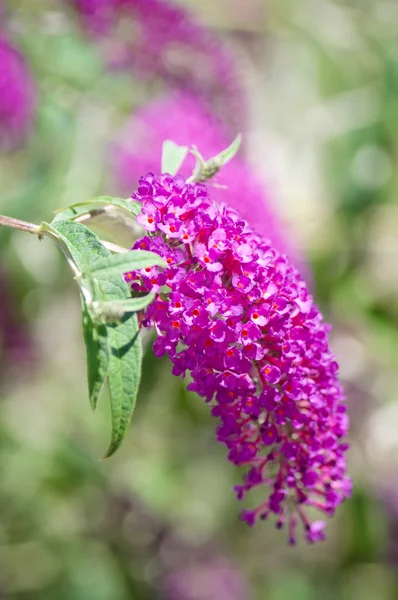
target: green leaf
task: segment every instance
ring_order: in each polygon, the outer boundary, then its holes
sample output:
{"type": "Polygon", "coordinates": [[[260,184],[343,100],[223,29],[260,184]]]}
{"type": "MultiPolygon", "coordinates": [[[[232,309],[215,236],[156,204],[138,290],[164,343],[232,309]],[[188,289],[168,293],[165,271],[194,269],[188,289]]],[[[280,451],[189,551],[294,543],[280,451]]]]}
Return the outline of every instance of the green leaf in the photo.
{"type": "Polygon", "coordinates": [[[57,210],[54,218],[51,224],[64,220],[73,220],[84,214],[91,213],[93,217],[97,214],[104,214],[106,207],[115,207],[130,215],[138,215],[141,210],[141,206],[138,202],[110,196],[100,196],[87,201],[75,203],[57,210]]]}
{"type": "Polygon", "coordinates": [[[188,183],[203,182],[211,178],[226,164],[236,155],[240,147],[242,140],[242,135],[239,133],[230,146],[215,156],[207,160],[205,160],[196,147],[193,147],[192,153],[196,158],[196,163],[194,171],[191,177],[187,181],[188,183]]]}
{"type": "MultiPolygon", "coordinates": [[[[87,369],[89,396],[91,407],[95,410],[99,395],[102,389],[108,371],[109,353],[106,328],[102,324],[96,325],[93,321],[86,301],[92,301],[95,295],[94,282],[87,282],[83,279],[79,279],[82,303],[83,327],[83,335],[86,348],[87,369]]],[[[62,250],[75,265],[74,272],[78,273],[89,268],[91,257],[106,257],[111,253],[102,245],[94,234],[84,226],[76,223],[65,221],[52,225],[43,224],[42,228],[54,237],[58,237],[62,250]]]]}
{"type": "Polygon", "coordinates": [[[155,298],[155,294],[150,293],[145,296],[123,300],[116,300],[112,302],[95,302],[92,306],[92,312],[95,317],[96,322],[116,322],[121,320],[124,315],[139,312],[148,306],[155,298]]]}
{"type": "Polygon", "coordinates": [[[214,163],[219,169],[230,161],[238,152],[242,142],[242,135],[239,133],[229,147],[228,147],[212,158],[208,162],[214,163]]]}
{"type": "Polygon", "coordinates": [[[187,155],[189,150],[187,146],[181,146],[170,140],[166,140],[163,144],[162,148],[161,171],[163,173],[167,173],[173,176],[177,174],[185,159],[187,155]]]}
{"type": "Polygon", "coordinates": [[[92,409],[95,410],[99,396],[108,373],[109,357],[109,351],[107,337],[107,330],[104,324],[95,324],[88,310],[87,305],[82,296],[83,333],[86,351],[89,397],[92,409]]]}
{"type": "Polygon", "coordinates": [[[100,325],[93,323],[91,308],[93,302],[106,303],[130,299],[130,291],[122,276],[113,274],[104,279],[81,274],[90,273],[93,262],[101,258],[107,258],[111,256],[108,250],[102,245],[97,236],[83,225],[72,221],[60,221],[52,225],[42,223],[42,231],[55,238],[67,257],[76,274],[82,292],[83,304],[84,333],[86,344],[89,373],[89,388],[96,401],[106,373],[110,394],[112,418],[112,429],[111,442],[105,458],[117,451],[125,435],[135,404],[141,373],[142,351],[137,318],[136,314],[125,315],[120,323],[100,325]]]}
{"type": "Polygon", "coordinates": [[[91,266],[91,274],[96,277],[107,277],[110,275],[119,274],[154,266],[166,267],[165,263],[159,255],[153,252],[142,250],[134,250],[123,253],[111,255],[105,259],[101,259],[94,262],[91,266]]]}
{"type": "MultiPolygon", "coordinates": [[[[104,458],[111,456],[119,447],[125,435],[135,406],[137,393],[141,376],[142,354],[142,347],[139,335],[138,319],[136,314],[131,314],[123,317],[120,323],[106,325],[108,336],[108,345],[110,353],[108,372],[108,384],[111,400],[112,422],[112,433],[110,445],[104,458]]],[[[98,281],[103,301],[114,301],[121,300],[122,294],[127,299],[130,295],[129,289],[121,276],[112,276],[107,279],[98,281]]]]}
{"type": "Polygon", "coordinates": [[[110,252],[100,241],[94,233],[82,224],[67,220],[57,222],[52,224],[42,223],[41,228],[43,232],[49,234],[57,241],[64,253],[72,259],[78,272],[82,273],[90,271],[91,265],[96,259],[110,257],[110,252]]]}

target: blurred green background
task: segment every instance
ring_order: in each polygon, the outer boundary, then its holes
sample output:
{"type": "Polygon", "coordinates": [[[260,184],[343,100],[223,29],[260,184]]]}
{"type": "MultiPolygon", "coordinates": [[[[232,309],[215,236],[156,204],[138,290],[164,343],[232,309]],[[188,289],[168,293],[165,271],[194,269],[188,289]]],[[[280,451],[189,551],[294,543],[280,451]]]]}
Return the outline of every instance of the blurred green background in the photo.
{"type": "MultiPolygon", "coordinates": [[[[240,522],[232,488],[240,474],[227,462],[225,449],[217,444],[208,409],[173,376],[168,361],[155,360],[149,348],[145,354],[143,382],[128,436],[121,450],[109,461],[97,461],[107,447],[110,426],[106,392],[94,416],[88,402],[78,293],[64,260],[48,239],[41,242],[21,232],[0,231],[1,264],[0,395],[0,597],[15,600],[211,600],[393,600],[398,598],[398,101],[398,3],[394,0],[194,0],[179,2],[229,45],[235,56],[249,103],[245,150],[270,190],[271,199],[294,233],[313,271],[313,293],[333,327],[332,346],[337,355],[348,398],[351,423],[350,471],[354,481],[354,495],[329,523],[327,541],[317,546],[287,547],[285,536],[268,522],[250,529],[240,522]]],[[[9,0],[4,3],[6,32],[27,58],[38,87],[37,117],[30,135],[17,150],[0,155],[0,213],[36,222],[47,219],[57,207],[96,195],[121,193],[111,171],[109,147],[133,109],[151,99],[155,84],[138,80],[127,70],[108,71],[97,46],[83,30],[69,2],[50,0],[9,0]]]]}

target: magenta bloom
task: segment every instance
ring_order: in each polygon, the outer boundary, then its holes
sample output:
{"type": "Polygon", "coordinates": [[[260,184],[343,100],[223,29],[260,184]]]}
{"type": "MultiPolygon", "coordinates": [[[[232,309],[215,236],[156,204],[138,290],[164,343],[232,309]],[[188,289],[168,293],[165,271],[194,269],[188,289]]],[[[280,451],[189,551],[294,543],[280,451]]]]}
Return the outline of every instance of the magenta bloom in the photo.
{"type": "Polygon", "coordinates": [[[330,327],[325,324],[302,279],[286,258],[273,249],[268,241],[259,235],[232,209],[213,202],[203,184],[186,185],[184,178],[150,174],[141,179],[134,199],[142,202],[142,223],[149,233],[136,242],[133,248],[151,250],[164,257],[167,269],[150,268],[125,275],[134,291],[156,291],[156,298],[143,315],[142,326],[154,326],[158,335],[153,348],[157,356],[168,354],[173,364],[173,374],[181,376],[190,375],[189,388],[205,398],[218,422],[217,438],[228,447],[228,459],[246,470],[243,483],[236,487],[237,499],[243,499],[250,490],[262,486],[264,499],[253,509],[243,511],[242,518],[250,525],[274,513],[278,529],[287,524],[291,544],[296,542],[296,524],[301,521],[308,541],[313,542],[323,539],[325,522],[321,521],[309,522],[305,507],[313,507],[330,516],[350,492],[350,481],[346,475],[345,451],[348,447],[344,440],[348,425],[344,395],[337,378],[338,366],[329,350],[327,337],[330,327]]]}
{"type": "Polygon", "coordinates": [[[80,14],[85,27],[89,30],[98,35],[110,33],[112,25],[115,19],[118,2],[118,0],[68,0],[80,14]]]}
{"type": "Polygon", "coordinates": [[[114,68],[128,70],[139,76],[141,80],[153,84],[153,80],[160,79],[168,87],[190,91],[200,98],[227,123],[231,131],[242,130],[242,116],[246,114],[244,97],[239,76],[233,57],[216,37],[205,27],[199,24],[187,11],[166,0],[67,0],[77,8],[88,31],[94,33],[104,52],[107,63],[114,68]]]}
{"type": "MultiPolygon", "coordinates": [[[[121,183],[121,193],[133,189],[141,174],[153,171],[161,162],[162,143],[166,139],[170,139],[178,144],[191,146],[195,143],[205,158],[216,155],[232,141],[225,134],[221,123],[211,116],[199,100],[185,93],[166,96],[156,100],[136,113],[125,129],[122,140],[115,152],[115,179],[121,183]]],[[[275,206],[272,206],[271,199],[253,170],[243,158],[236,157],[223,168],[212,181],[222,187],[211,187],[212,198],[219,202],[223,202],[238,210],[244,219],[255,225],[258,232],[271,240],[274,247],[281,252],[289,255],[295,263],[301,267],[303,261],[286,225],[282,223],[275,206]]],[[[185,177],[190,177],[196,161],[193,155],[188,155],[180,171],[185,177]]]]}
{"type": "Polygon", "coordinates": [[[12,149],[26,136],[32,123],[35,107],[35,90],[32,77],[22,55],[4,39],[0,37],[0,149],[12,149]]]}

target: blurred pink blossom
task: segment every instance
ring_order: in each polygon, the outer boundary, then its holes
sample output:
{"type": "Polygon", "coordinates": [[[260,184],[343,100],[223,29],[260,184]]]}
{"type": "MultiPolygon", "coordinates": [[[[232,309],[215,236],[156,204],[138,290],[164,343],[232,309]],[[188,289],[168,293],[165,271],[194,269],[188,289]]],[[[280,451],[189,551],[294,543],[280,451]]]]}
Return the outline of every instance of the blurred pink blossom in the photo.
{"type": "Polygon", "coordinates": [[[216,559],[215,562],[206,564],[193,566],[184,570],[175,571],[169,574],[165,582],[165,594],[167,600],[248,600],[252,597],[246,583],[240,573],[230,565],[225,562],[216,559]]]}
{"type": "Polygon", "coordinates": [[[246,115],[244,94],[235,58],[229,49],[206,27],[198,22],[189,12],[165,0],[67,0],[78,9],[84,26],[99,44],[108,65],[116,69],[129,70],[140,77],[141,81],[151,84],[155,81],[161,82],[168,87],[190,91],[197,96],[228,125],[231,131],[242,128],[242,121],[246,115]]]}
{"type": "Polygon", "coordinates": [[[118,0],[65,0],[73,5],[80,15],[84,26],[91,32],[98,35],[101,35],[109,33],[115,17],[115,12],[117,9],[118,0]]]}
{"type": "Polygon", "coordinates": [[[34,82],[25,60],[21,53],[0,36],[0,149],[9,150],[15,148],[26,136],[32,124],[36,103],[34,82]]]}

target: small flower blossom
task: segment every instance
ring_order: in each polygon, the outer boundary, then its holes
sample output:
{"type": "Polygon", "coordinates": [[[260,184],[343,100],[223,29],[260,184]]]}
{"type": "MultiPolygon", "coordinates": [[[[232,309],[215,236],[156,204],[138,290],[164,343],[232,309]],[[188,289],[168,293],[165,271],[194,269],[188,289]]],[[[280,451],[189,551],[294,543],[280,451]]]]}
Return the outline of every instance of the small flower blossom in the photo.
{"type": "Polygon", "coordinates": [[[191,378],[188,388],[203,397],[218,420],[217,439],[227,446],[229,461],[246,468],[243,483],[235,487],[238,500],[243,500],[252,489],[263,487],[263,500],[257,506],[242,513],[242,519],[250,526],[275,514],[277,528],[287,528],[289,543],[295,544],[297,527],[301,523],[308,542],[324,540],[324,521],[309,522],[306,507],[312,507],[330,516],[350,492],[350,481],[346,474],[345,453],[348,447],[344,440],[348,425],[344,395],[337,378],[338,367],[328,347],[327,335],[330,328],[325,324],[302,279],[286,258],[275,250],[231,209],[213,202],[203,184],[186,184],[184,178],[150,174],[141,179],[133,199],[142,202],[142,215],[153,214],[153,223],[142,222],[150,234],[136,241],[133,247],[151,250],[166,259],[166,269],[150,269],[149,279],[142,271],[125,274],[133,290],[159,290],[155,300],[144,312],[142,326],[154,326],[158,336],[153,348],[156,356],[168,354],[173,364],[173,374],[184,377],[188,371],[191,378]],[[188,243],[184,240],[182,223],[189,228],[192,238],[188,243]],[[170,232],[170,223],[175,223],[175,230],[170,232]]]}

